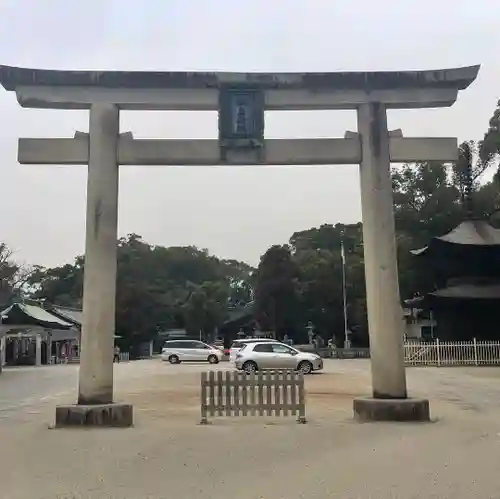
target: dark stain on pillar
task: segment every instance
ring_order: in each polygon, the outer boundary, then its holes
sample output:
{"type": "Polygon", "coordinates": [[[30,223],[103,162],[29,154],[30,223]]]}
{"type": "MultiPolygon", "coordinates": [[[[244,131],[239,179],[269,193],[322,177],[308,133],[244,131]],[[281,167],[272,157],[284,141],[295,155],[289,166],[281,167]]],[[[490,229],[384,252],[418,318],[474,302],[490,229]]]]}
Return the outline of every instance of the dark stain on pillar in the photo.
{"type": "Polygon", "coordinates": [[[382,133],[381,118],[382,104],[378,102],[370,103],[370,134],[372,153],[376,158],[380,157],[381,153],[381,143],[382,133]]]}
{"type": "Polygon", "coordinates": [[[94,213],[94,237],[97,238],[99,232],[100,226],[100,222],[102,215],[102,203],[101,199],[98,199],[95,204],[94,213]]]}

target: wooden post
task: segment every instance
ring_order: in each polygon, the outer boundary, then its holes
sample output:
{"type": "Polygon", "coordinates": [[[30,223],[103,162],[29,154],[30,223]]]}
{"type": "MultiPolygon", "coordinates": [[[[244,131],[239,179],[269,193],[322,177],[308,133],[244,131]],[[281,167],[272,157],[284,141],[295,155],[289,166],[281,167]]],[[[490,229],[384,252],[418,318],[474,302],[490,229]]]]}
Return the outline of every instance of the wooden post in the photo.
{"type": "Polygon", "coordinates": [[[202,372],[201,375],[201,419],[200,424],[208,424],[207,413],[207,388],[208,380],[206,372],[202,372]]]}

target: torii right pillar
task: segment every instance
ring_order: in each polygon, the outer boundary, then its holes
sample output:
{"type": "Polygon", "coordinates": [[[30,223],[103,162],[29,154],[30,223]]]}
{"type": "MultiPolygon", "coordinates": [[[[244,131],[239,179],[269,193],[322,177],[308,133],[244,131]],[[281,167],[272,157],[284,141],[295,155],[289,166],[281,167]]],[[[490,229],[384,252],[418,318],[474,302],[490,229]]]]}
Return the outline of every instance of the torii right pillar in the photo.
{"type": "Polygon", "coordinates": [[[358,106],[358,132],[361,140],[362,160],[360,166],[360,174],[365,272],[368,319],[370,343],[373,399],[355,399],[354,404],[354,413],[356,418],[363,420],[430,420],[429,404],[427,400],[407,398],[403,340],[404,328],[399,290],[391,173],[390,164],[389,136],[386,109],[383,103],[369,102],[358,106]]]}

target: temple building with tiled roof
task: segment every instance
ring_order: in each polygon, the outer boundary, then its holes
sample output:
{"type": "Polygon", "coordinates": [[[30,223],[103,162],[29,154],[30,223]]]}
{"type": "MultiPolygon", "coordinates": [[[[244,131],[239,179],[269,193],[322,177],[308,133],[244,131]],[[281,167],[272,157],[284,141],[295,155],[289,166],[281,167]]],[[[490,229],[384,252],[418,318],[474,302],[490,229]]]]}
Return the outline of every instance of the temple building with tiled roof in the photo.
{"type": "Polygon", "coordinates": [[[411,251],[416,258],[416,264],[431,271],[435,289],[423,295],[404,301],[405,306],[414,311],[429,312],[433,330],[432,336],[445,340],[468,340],[473,338],[485,340],[500,338],[499,326],[500,322],[500,230],[494,227],[486,221],[468,218],[447,234],[432,239],[426,247],[411,251]]]}

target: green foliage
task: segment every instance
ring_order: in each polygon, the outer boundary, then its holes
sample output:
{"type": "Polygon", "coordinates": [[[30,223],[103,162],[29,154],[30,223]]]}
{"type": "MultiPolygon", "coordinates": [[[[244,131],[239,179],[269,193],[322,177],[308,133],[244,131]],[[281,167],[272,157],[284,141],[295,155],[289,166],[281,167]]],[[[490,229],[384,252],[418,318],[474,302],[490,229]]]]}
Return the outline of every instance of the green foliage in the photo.
{"type": "Polygon", "coordinates": [[[262,257],[256,272],[255,303],[255,315],[262,329],[275,331],[278,337],[282,337],[290,331],[295,326],[295,312],[298,301],[297,288],[297,280],[299,273],[298,267],[292,258],[289,246],[276,245],[269,248],[262,257]]]}
{"type": "Polygon", "coordinates": [[[346,288],[348,325],[353,334],[353,339],[359,344],[365,343],[367,331],[366,324],[364,272],[362,237],[362,227],[360,223],[349,225],[338,224],[334,226],[326,224],[320,227],[294,234],[290,240],[294,253],[293,257],[300,269],[299,284],[301,324],[303,332],[308,321],[312,322],[317,333],[326,340],[334,336],[338,344],[342,343],[344,338],[344,326],[341,243],[343,240],[346,263],[346,288]]]}
{"type": "Polygon", "coordinates": [[[40,267],[34,266],[33,267],[22,265],[14,261],[12,250],[4,243],[0,243],[0,307],[9,306],[14,299],[22,299],[29,289],[28,283],[32,275],[38,271],[40,267]]]}
{"type": "MultiPolygon", "coordinates": [[[[367,344],[367,324],[362,233],[362,227],[359,223],[350,225],[325,225],[292,234],[289,242],[291,251],[284,247],[272,247],[263,257],[257,273],[257,287],[258,317],[267,327],[284,330],[288,327],[287,335],[300,335],[311,320],[317,332],[326,339],[335,336],[337,344],[342,344],[344,335],[342,281],[341,241],[344,241],[346,260],[346,285],[348,328],[352,331],[354,344],[367,344]],[[293,326],[288,323],[293,316],[293,326]]],[[[458,225],[467,214],[465,200],[470,189],[472,216],[487,219],[495,209],[498,190],[495,182],[480,183],[481,177],[489,165],[480,158],[481,147],[471,141],[460,145],[459,160],[456,164],[429,162],[404,165],[393,170],[393,191],[400,288],[400,295],[405,298],[434,289],[434,277],[428,268],[422,268],[412,256],[411,251],[427,245],[431,238],[445,234],[458,225]]]]}
{"type": "Polygon", "coordinates": [[[343,239],[346,259],[346,279],[347,311],[349,327],[353,334],[353,339],[359,344],[366,343],[366,309],[362,237],[362,227],[360,223],[349,225],[326,225],[293,234],[289,246],[272,246],[262,258],[256,274],[256,316],[262,328],[275,330],[279,338],[286,334],[298,341],[304,341],[307,323],[312,322],[316,332],[326,340],[335,335],[337,343],[343,342],[344,334],[341,244],[343,239]]]}
{"type": "MultiPolygon", "coordinates": [[[[220,260],[195,247],[166,247],[148,245],[138,234],[132,234],[118,240],[118,261],[116,311],[116,332],[132,342],[150,339],[155,335],[157,330],[186,327],[192,333],[198,335],[201,330],[204,335],[211,335],[215,329],[225,319],[228,299],[235,282],[238,288],[244,289],[253,269],[244,263],[233,260],[220,260]]],[[[74,263],[50,269],[39,269],[31,278],[34,298],[44,298],[49,302],[67,306],[82,307],[84,257],[77,257],[74,263]]]]}
{"type": "MultiPolygon", "coordinates": [[[[289,336],[298,341],[305,340],[306,325],[311,321],[316,331],[326,340],[335,335],[337,343],[342,344],[344,335],[341,242],[344,243],[348,326],[353,333],[352,341],[359,345],[367,344],[367,328],[362,231],[362,223],[325,225],[292,234],[288,245],[271,247],[263,256],[256,271],[246,264],[233,260],[221,260],[195,247],[166,247],[148,245],[136,233],[118,240],[118,269],[116,314],[117,332],[132,342],[149,339],[160,329],[185,327],[190,334],[210,338],[218,327],[228,318],[228,305],[236,307],[245,305],[254,299],[255,317],[263,330],[275,330],[278,337],[289,336]]],[[[436,163],[422,163],[395,168],[393,174],[393,185],[401,297],[411,297],[416,291],[425,292],[434,287],[433,277],[427,268],[419,268],[409,251],[426,245],[430,238],[444,234],[456,226],[464,216],[464,202],[467,169],[460,161],[455,165],[436,163]]],[[[84,263],[83,257],[77,257],[74,263],[51,269],[37,269],[30,279],[34,297],[67,306],[81,307],[84,263]]],[[[472,192],[474,215],[483,217],[494,211],[498,191],[495,182],[479,183],[484,168],[476,162],[473,166],[472,192]]],[[[479,156],[475,144],[464,144],[461,158],[479,156]]],[[[5,267],[15,272],[17,267],[5,267]]]]}
{"type": "Polygon", "coordinates": [[[211,282],[207,281],[196,287],[190,295],[182,308],[184,320],[184,324],[189,334],[198,335],[207,339],[213,337],[216,328],[221,325],[228,315],[227,311],[229,296],[229,286],[227,282],[221,281],[215,281],[211,282]]]}
{"type": "Polygon", "coordinates": [[[1,243],[0,246],[0,305],[6,305],[13,297],[16,277],[19,271],[19,267],[12,259],[12,253],[6,244],[1,243]]]}
{"type": "Polygon", "coordinates": [[[498,157],[500,154],[500,101],[498,101],[497,106],[490,120],[488,129],[484,136],[483,140],[479,145],[479,153],[480,161],[485,164],[491,164],[498,161],[498,157]]]}

